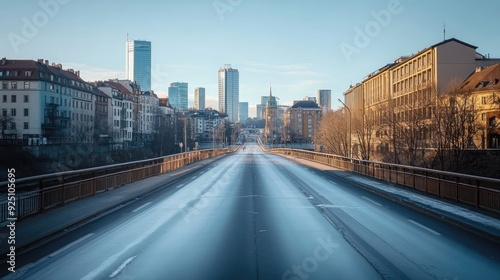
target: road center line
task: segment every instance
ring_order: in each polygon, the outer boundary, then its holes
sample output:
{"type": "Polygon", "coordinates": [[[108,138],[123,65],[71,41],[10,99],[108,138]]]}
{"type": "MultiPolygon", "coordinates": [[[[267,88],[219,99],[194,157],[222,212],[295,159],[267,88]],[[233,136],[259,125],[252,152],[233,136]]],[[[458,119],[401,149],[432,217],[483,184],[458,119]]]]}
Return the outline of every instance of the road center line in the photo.
{"type": "Polygon", "coordinates": [[[198,176],[194,176],[190,179],[196,179],[197,177],[198,176]]]}
{"type": "Polygon", "coordinates": [[[184,186],[184,184],[181,184],[175,188],[182,188],[180,187],[184,186]]]}
{"type": "Polygon", "coordinates": [[[109,278],[112,278],[119,274],[129,263],[133,261],[136,256],[134,256],[128,259],[123,263],[110,275],[109,274],[109,278]]]}
{"type": "Polygon", "coordinates": [[[364,196],[362,196],[362,198],[372,203],[381,207],[383,206],[381,204],[370,199],[364,196]]]}
{"type": "Polygon", "coordinates": [[[50,258],[51,258],[57,255],[71,247],[76,245],[77,244],[94,235],[94,233],[90,233],[86,235],[77,240],[76,240],[60,249],[56,251],[49,255],[47,256],[50,258]]]}
{"type": "Polygon", "coordinates": [[[436,235],[439,235],[440,237],[441,234],[423,225],[412,220],[407,220],[410,222],[430,232],[436,235]]]}
{"type": "Polygon", "coordinates": [[[148,205],[152,203],[153,202],[149,202],[139,207],[132,211],[133,212],[135,213],[136,212],[140,210],[148,205]]]}

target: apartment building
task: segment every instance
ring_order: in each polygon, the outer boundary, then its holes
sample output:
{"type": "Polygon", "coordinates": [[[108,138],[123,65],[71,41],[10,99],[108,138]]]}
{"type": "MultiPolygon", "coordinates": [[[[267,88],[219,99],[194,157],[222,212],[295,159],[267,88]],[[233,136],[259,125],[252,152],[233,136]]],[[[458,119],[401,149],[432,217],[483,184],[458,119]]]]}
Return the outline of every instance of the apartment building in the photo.
{"type": "MultiPolygon", "coordinates": [[[[1,84],[0,93],[2,100],[0,104],[2,127],[1,139],[19,144],[28,145],[54,144],[92,142],[95,126],[95,107],[96,96],[100,97],[100,103],[104,102],[105,96],[94,86],[82,80],[79,76],[79,72],[71,69],[63,70],[61,64],[49,64],[49,60],[12,60],[4,58],[0,62],[0,80],[1,84]]],[[[100,106],[100,110],[107,110],[100,106]]]]}
{"type": "MultiPolygon", "coordinates": [[[[414,120],[416,115],[421,122],[420,139],[425,140],[432,139],[432,122],[434,103],[435,99],[461,83],[478,67],[485,67],[500,62],[500,59],[492,59],[476,52],[477,47],[459,40],[452,38],[426,48],[411,56],[402,56],[367,76],[362,82],[344,92],[345,103],[352,109],[355,118],[362,112],[363,118],[371,120],[376,126],[373,132],[373,148],[381,153],[389,149],[391,136],[389,133],[398,133],[390,130],[391,123],[406,123],[400,127],[408,126],[410,121],[414,120]]],[[[427,145],[431,142],[426,141],[427,145]]]]}

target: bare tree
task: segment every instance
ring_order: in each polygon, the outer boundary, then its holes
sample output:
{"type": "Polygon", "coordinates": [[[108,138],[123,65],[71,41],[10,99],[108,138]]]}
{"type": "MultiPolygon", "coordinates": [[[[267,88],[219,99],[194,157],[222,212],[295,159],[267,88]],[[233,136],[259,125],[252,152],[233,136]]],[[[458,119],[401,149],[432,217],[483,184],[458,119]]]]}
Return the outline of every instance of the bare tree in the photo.
{"type": "Polygon", "coordinates": [[[460,170],[459,169],[464,160],[464,151],[472,147],[474,135],[485,128],[475,120],[475,113],[474,108],[475,102],[475,98],[472,92],[468,91],[462,91],[457,87],[452,87],[451,89],[437,98],[436,107],[434,111],[437,158],[441,168],[442,169],[460,170]]]}
{"type": "Polygon", "coordinates": [[[343,110],[339,110],[335,111],[330,111],[325,114],[322,118],[320,126],[318,132],[318,140],[323,146],[325,152],[331,153],[344,156],[349,156],[349,145],[348,116],[341,111],[343,110]]]}
{"type": "Polygon", "coordinates": [[[366,160],[370,160],[371,154],[372,153],[371,149],[373,133],[376,127],[374,120],[372,117],[373,114],[366,114],[363,116],[355,116],[352,123],[352,130],[353,136],[357,143],[356,147],[357,147],[358,152],[352,154],[359,155],[361,159],[366,160]]]}
{"type": "Polygon", "coordinates": [[[427,157],[426,152],[429,145],[432,104],[431,97],[431,89],[428,88],[423,90],[414,92],[406,95],[391,99],[388,107],[383,116],[384,122],[388,125],[389,133],[386,133],[392,144],[394,162],[415,166],[427,165],[426,161],[427,157]]]}

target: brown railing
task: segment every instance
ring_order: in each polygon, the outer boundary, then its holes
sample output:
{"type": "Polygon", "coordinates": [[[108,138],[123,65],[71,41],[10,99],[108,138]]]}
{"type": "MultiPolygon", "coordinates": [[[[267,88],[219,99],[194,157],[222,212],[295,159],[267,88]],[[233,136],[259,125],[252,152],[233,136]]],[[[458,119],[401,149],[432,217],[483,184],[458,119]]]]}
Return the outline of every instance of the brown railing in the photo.
{"type": "Polygon", "coordinates": [[[86,169],[62,172],[26,178],[16,179],[15,184],[15,216],[9,215],[9,206],[6,198],[8,182],[0,182],[0,189],[5,194],[5,198],[0,201],[0,223],[14,217],[18,219],[58,206],[108,190],[128,183],[168,172],[177,169],[195,162],[229,153],[230,149],[208,149],[172,155],[164,157],[106,166],[86,169]]]}
{"type": "Polygon", "coordinates": [[[489,211],[500,213],[500,180],[498,179],[455,173],[423,168],[355,159],[335,155],[302,150],[286,149],[269,149],[268,152],[287,155],[320,163],[340,169],[357,173],[375,178],[411,189],[420,191],[443,198],[470,205],[489,211]]]}

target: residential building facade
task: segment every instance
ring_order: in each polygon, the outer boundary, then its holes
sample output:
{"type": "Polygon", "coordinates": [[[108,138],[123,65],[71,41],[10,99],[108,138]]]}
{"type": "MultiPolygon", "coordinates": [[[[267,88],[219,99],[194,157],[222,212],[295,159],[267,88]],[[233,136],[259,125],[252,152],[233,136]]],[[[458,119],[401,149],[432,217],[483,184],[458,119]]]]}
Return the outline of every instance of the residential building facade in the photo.
{"type": "MultiPolygon", "coordinates": [[[[63,70],[61,64],[49,64],[48,60],[11,60],[4,58],[0,61],[0,74],[2,103],[1,103],[2,133],[0,137],[4,140],[9,139],[20,140],[19,144],[30,145],[53,144],[61,144],[79,141],[84,142],[93,142],[95,123],[94,123],[96,94],[103,96],[96,87],[82,80],[79,76],[79,72],[71,69],[63,70]]],[[[102,103],[107,103],[101,99],[102,103]]]]}
{"type": "Polygon", "coordinates": [[[295,143],[309,143],[314,141],[316,131],[320,123],[322,115],[322,111],[315,101],[303,100],[301,101],[295,101],[293,105],[287,110],[285,114],[284,127],[285,131],[284,136],[286,140],[295,143]]]}

